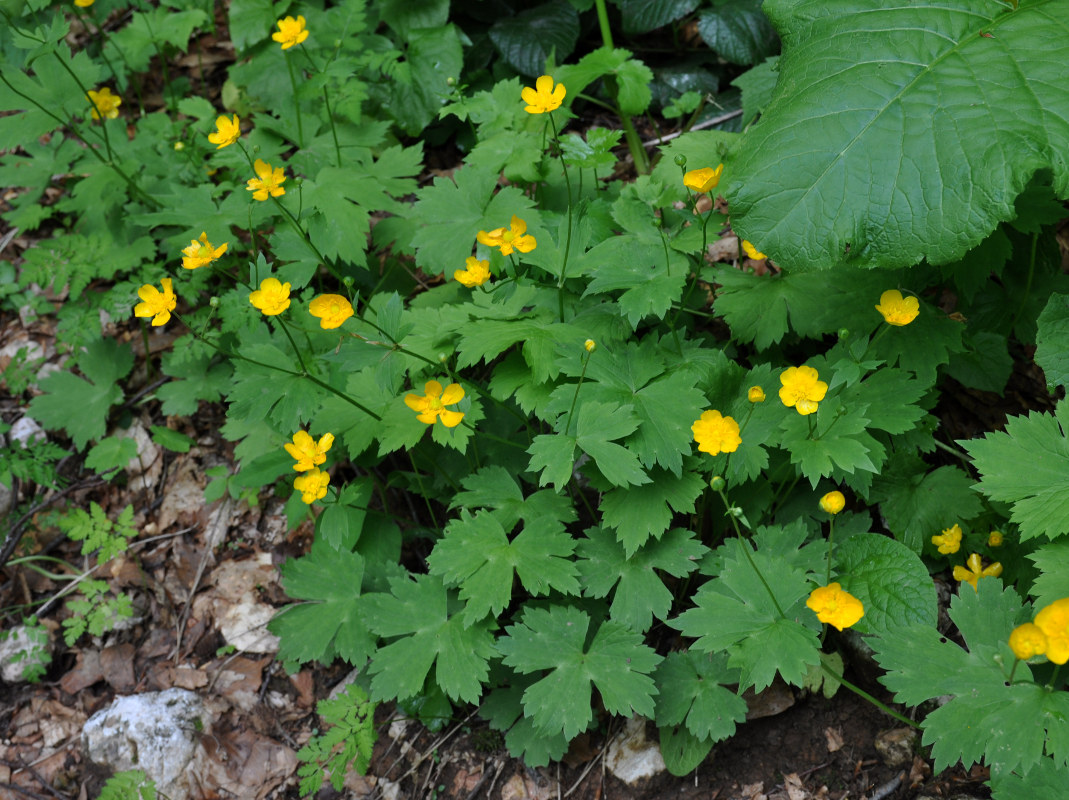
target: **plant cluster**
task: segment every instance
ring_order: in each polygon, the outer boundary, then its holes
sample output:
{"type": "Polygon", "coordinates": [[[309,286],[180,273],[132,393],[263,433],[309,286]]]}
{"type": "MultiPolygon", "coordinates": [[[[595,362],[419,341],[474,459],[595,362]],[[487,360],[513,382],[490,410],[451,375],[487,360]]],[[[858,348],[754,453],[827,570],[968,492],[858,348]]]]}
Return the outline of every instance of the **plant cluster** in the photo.
{"type": "Polygon", "coordinates": [[[606,2],[551,2],[469,37],[449,3],[304,2],[282,17],[258,2],[231,0],[228,33],[238,55],[217,107],[194,78],[167,75],[166,65],[213,32],[214,18],[193,0],[136,5],[117,30],[107,23],[120,0],[97,0],[61,16],[32,0],[1,35],[0,108],[18,112],[0,119],[0,174],[27,188],[4,216],[9,226],[58,229],[26,257],[3,302],[52,314],[34,284],[67,292],[56,334],[71,354],[67,369],[43,379],[28,411],[50,430],[64,430],[99,470],[123,466],[132,455],[107,429],[135,361],[131,347],[101,334],[99,314],[138,319],[146,346],[161,327],[179,335],[156,366],[166,382],[138,401],[171,418],[223,400],[237,467],[208,487],[208,498],[281,494],[292,524],[315,518],[311,551],[282,565],[283,588],[295,602],[272,620],[287,668],[342,659],[361,668],[360,685],[327,709],[336,728],[308,745],[304,792],[367,760],[372,704],[390,700],[435,727],[468,703],[532,766],[562,757],[573,739],[613,714],[654,719],[669,769],[686,774],[746,718],[742,691],[772,684],[845,686],[913,725],[844,678],[833,628],[864,635],[900,703],[952,697],[921,723],[938,765],[986,763],[997,798],[1054,797],[1069,755],[1064,663],[1069,580],[1069,411],[1031,412],[980,438],[953,442],[935,412],[962,387],[1002,394],[1024,346],[1032,346],[1052,388],[1066,382],[1069,287],[1052,230],[1069,196],[1069,101],[1060,86],[1069,40],[1045,33],[1069,0],[963,1],[941,10],[860,0],[747,3],[618,3],[625,34],[696,18],[702,37],[724,60],[755,65],[739,76],[741,132],[689,131],[660,146],[651,167],[631,120],[659,104],[678,117],[698,111],[710,89],[655,98],[652,67],[616,43],[606,2]],[[423,147],[436,134],[456,137],[464,163],[426,183],[423,147]],[[597,22],[602,45],[583,53],[551,45],[581,11],[597,22]],[[961,639],[939,632],[933,572],[958,583],[950,613],[961,639]],[[581,124],[582,103],[606,106],[622,118],[620,131],[581,124]],[[736,48],[727,22],[754,19],[755,48],[736,48]],[[149,64],[163,71],[164,98],[154,106],[145,90],[149,64]],[[620,167],[622,138],[638,177],[606,181],[620,167]],[[54,174],[67,175],[61,200],[41,200],[54,174]],[[548,18],[545,38],[517,29],[548,18]],[[66,44],[75,18],[83,45],[66,44]]]}

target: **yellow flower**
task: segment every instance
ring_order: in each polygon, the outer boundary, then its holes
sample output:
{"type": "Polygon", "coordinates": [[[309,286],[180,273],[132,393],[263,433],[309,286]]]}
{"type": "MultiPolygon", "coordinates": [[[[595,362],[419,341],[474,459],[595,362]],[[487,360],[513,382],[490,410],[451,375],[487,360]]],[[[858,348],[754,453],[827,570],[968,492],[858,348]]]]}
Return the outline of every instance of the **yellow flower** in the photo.
{"type": "Polygon", "coordinates": [[[695,440],[699,445],[699,451],[708,453],[714,456],[722,452],[730,453],[736,451],[741,443],[740,428],[736,421],[730,416],[722,416],[718,410],[707,410],[702,413],[700,418],[691,425],[695,440]]]}
{"type": "Polygon", "coordinates": [[[221,149],[237,142],[241,135],[239,118],[235,113],[232,120],[224,116],[219,116],[216,121],[216,131],[208,135],[209,142],[218,146],[216,149],[221,149]]]}
{"type": "Polygon", "coordinates": [[[842,589],[840,583],[834,582],[825,587],[819,587],[813,590],[806,602],[807,607],[814,611],[821,622],[831,624],[840,631],[857,623],[864,615],[864,606],[859,600],[842,589]]]}
{"type": "Polygon", "coordinates": [[[757,250],[757,249],[753,244],[746,240],[742,240],[741,246],[746,255],[754,261],[768,259],[767,255],[757,250]]]}
{"type": "Polygon", "coordinates": [[[279,31],[272,34],[272,40],[281,43],[281,49],[285,50],[304,41],[310,33],[305,29],[306,22],[304,17],[299,15],[295,20],[291,15],[277,21],[279,31]]]}
{"type": "Polygon", "coordinates": [[[81,8],[86,8],[92,6],[95,0],[74,0],[74,5],[81,8]]]}
{"type": "Polygon", "coordinates": [[[1032,622],[1022,624],[1013,630],[1009,637],[1009,646],[1019,660],[1026,660],[1038,655],[1045,655],[1048,646],[1047,638],[1042,629],[1032,622]]]}
{"type": "Polygon", "coordinates": [[[440,417],[444,425],[449,428],[456,427],[463,420],[464,413],[447,409],[443,406],[453,405],[461,401],[465,394],[463,388],[459,385],[454,383],[443,389],[441,383],[435,380],[425,382],[424,396],[408,393],[404,399],[405,404],[411,409],[418,412],[417,419],[426,424],[432,424],[440,417]]]}
{"type": "Polygon", "coordinates": [[[302,501],[309,505],[327,494],[327,487],[330,481],[329,473],[320,470],[316,468],[294,479],[294,489],[302,493],[302,501]]]}
{"type": "Polygon", "coordinates": [[[989,547],[998,547],[1002,545],[1004,540],[1003,534],[997,530],[993,530],[989,533],[988,544],[989,547]]]}
{"type": "Polygon", "coordinates": [[[199,240],[191,240],[191,245],[181,251],[184,255],[182,263],[183,268],[193,270],[210,264],[224,254],[228,248],[228,242],[216,248],[207,240],[206,232],[202,232],[199,240]]]}
{"type": "Polygon", "coordinates": [[[526,222],[513,215],[510,222],[510,229],[498,228],[488,232],[480,230],[477,235],[477,241],[491,247],[499,247],[502,254],[506,256],[512,254],[515,249],[523,253],[531,252],[536,246],[535,238],[526,234],[526,222]]]}
{"type": "Polygon", "coordinates": [[[247,191],[252,191],[254,200],[266,201],[268,196],[277,197],[285,194],[285,189],[280,185],[286,180],[283,168],[275,168],[258,158],[254,163],[254,169],[258,177],[247,181],[247,191]]]}
{"type": "Polygon", "coordinates": [[[904,326],[910,324],[919,314],[919,300],[913,296],[904,297],[898,290],[889,290],[882,293],[879,304],[875,306],[888,324],[895,326],[904,326]]]}
{"type": "Polygon", "coordinates": [[[354,315],[354,310],[349,300],[343,296],[335,294],[324,294],[316,297],[310,302],[309,311],[311,315],[320,319],[321,329],[333,329],[342,325],[346,320],[354,315]]]}
{"type": "Polygon", "coordinates": [[[266,316],[274,316],[283,313],[290,305],[290,283],[283,284],[277,278],[271,277],[261,281],[259,289],[250,293],[249,301],[266,316]]]}
{"type": "Polygon", "coordinates": [[[760,403],[765,401],[766,397],[762,387],[756,385],[749,388],[747,395],[748,401],[752,403],[760,403]]]}
{"type": "Polygon", "coordinates": [[[584,347],[587,353],[592,353],[596,348],[596,344],[595,340],[591,339],[587,339],[584,343],[584,347]]]}
{"type": "Polygon", "coordinates": [[[172,280],[164,277],[161,281],[163,292],[158,291],[155,286],[148,284],[143,285],[138,291],[138,295],[142,302],[136,305],[134,311],[136,317],[143,318],[152,317],[152,326],[162,326],[168,322],[172,311],[176,308],[177,299],[172,287],[172,280]]]}
{"type": "Polygon", "coordinates": [[[707,167],[690,171],[684,174],[683,181],[685,186],[698,193],[702,193],[707,192],[718,185],[723,169],[723,164],[719,164],[715,169],[707,167]]]}
{"type": "Polygon", "coordinates": [[[788,407],[795,407],[799,414],[804,415],[812,414],[817,411],[819,401],[823,400],[828,389],[828,384],[820,380],[816,369],[806,366],[788,368],[779,376],[782,386],[779,392],[779,396],[784,405],[788,407]]]}
{"type": "Polygon", "coordinates": [[[1037,614],[1034,621],[1036,626],[1040,629],[1045,636],[1047,641],[1045,653],[1048,659],[1055,664],[1064,664],[1069,658],[1069,598],[1063,598],[1048,605],[1037,614]]]}
{"type": "Polygon", "coordinates": [[[827,513],[835,515],[841,512],[845,506],[845,496],[839,491],[835,490],[827,493],[820,499],[819,504],[820,508],[827,513]]]}
{"type": "Polygon", "coordinates": [[[122,102],[119,96],[112,94],[110,88],[105,86],[98,91],[90,90],[87,93],[87,97],[93,107],[91,113],[93,119],[98,121],[102,117],[109,119],[113,119],[117,118],[119,114],[118,109],[122,102]]]}
{"type": "Polygon", "coordinates": [[[953,570],[953,578],[957,581],[969,583],[976,591],[978,587],[978,579],[986,577],[998,577],[1002,572],[1002,565],[998,562],[993,563],[987,567],[982,567],[981,555],[972,552],[967,559],[967,567],[955,566],[953,570]]]}
{"type": "Polygon", "coordinates": [[[521,98],[526,103],[525,112],[532,114],[538,114],[550,112],[560,107],[566,94],[566,90],[562,83],[555,86],[551,76],[544,75],[537,78],[535,88],[524,87],[521,92],[521,98]]]}
{"type": "Polygon", "coordinates": [[[956,524],[950,528],[943,530],[941,535],[931,536],[932,543],[937,546],[938,552],[945,555],[956,553],[960,548],[963,533],[959,525],[956,524]]]}
{"type": "Polygon", "coordinates": [[[489,262],[486,260],[479,260],[472,256],[466,259],[466,268],[463,270],[455,270],[453,278],[466,287],[471,288],[482,285],[490,280],[489,262]]]}
{"type": "Polygon", "coordinates": [[[292,444],[288,443],[283,446],[286,452],[295,459],[294,470],[303,472],[315,469],[325,462],[326,454],[330,449],[335,438],[331,433],[324,434],[317,443],[310,434],[303,430],[299,430],[292,436],[292,444]]]}

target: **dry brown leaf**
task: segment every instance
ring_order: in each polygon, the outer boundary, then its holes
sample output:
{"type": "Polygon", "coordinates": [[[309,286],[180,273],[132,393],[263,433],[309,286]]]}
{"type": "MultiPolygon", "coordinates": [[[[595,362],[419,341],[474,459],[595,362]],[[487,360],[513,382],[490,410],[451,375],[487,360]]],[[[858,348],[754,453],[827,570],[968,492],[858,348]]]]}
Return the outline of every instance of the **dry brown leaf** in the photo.
{"type": "Polygon", "coordinates": [[[776,715],[781,713],[794,705],[795,699],[791,689],[778,679],[756,696],[750,688],[742,695],[748,706],[747,721],[776,715]]]}
{"type": "Polygon", "coordinates": [[[791,773],[784,776],[784,784],[789,800],[809,800],[811,794],[804,787],[800,778],[797,773],[791,773]]]}
{"type": "Polygon", "coordinates": [[[101,666],[99,650],[80,650],[77,654],[77,662],[74,668],[65,673],[59,680],[60,687],[66,694],[75,695],[95,683],[103,679],[103,670],[101,666]]]}
{"type": "Polygon", "coordinates": [[[129,643],[125,643],[104,648],[100,653],[100,664],[104,678],[111,687],[117,692],[123,694],[132,692],[136,685],[133,662],[136,651],[134,645],[129,643]]]}
{"type": "Polygon", "coordinates": [[[824,730],[827,746],[829,753],[835,753],[843,747],[844,743],[842,732],[840,728],[833,728],[829,727],[824,730]]]}

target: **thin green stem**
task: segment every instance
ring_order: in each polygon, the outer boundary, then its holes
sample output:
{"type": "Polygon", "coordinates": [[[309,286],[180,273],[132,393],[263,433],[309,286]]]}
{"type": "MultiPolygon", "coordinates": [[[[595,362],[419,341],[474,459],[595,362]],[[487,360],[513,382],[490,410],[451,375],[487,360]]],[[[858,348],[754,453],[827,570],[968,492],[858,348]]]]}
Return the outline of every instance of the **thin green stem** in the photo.
{"type": "Polygon", "coordinates": [[[776,610],[780,616],[786,619],[786,615],[779,604],[775,594],[761,571],[757,566],[750,552],[749,542],[743,538],[738,522],[725,490],[722,486],[717,491],[724,503],[727,514],[731,518],[738,540],[738,544],[750,565],[768,593],[776,610]]]}
{"type": "Polygon", "coordinates": [[[290,342],[296,356],[301,367],[302,373],[305,376],[311,377],[311,374],[296,343],[287,326],[279,316],[276,321],[283,331],[290,342]]]}
{"type": "Polygon", "coordinates": [[[339,141],[335,124],[334,116],[332,111],[326,86],[323,86],[322,92],[330,125],[336,156],[337,165],[340,169],[342,165],[342,160],[339,141]]]}
{"type": "Polygon", "coordinates": [[[590,350],[585,352],[581,372],[566,419],[565,434],[568,434],[571,426],[572,417],[578,398],[580,389],[583,383],[591,354],[590,350]]]}
{"type": "Polygon", "coordinates": [[[598,21],[603,44],[607,48],[614,49],[614,46],[611,29],[609,22],[607,9],[605,0],[595,0],[595,4],[598,21]]]}
{"type": "Polygon", "coordinates": [[[430,500],[424,487],[421,474],[416,466],[412,449],[408,453],[411,465],[419,488],[420,494],[424,499],[430,518],[435,529],[441,532],[441,527],[437,520],[430,500]]]}
{"type": "Polygon", "coordinates": [[[298,95],[298,86],[296,76],[295,67],[292,60],[287,53],[284,55],[287,65],[291,84],[298,131],[298,147],[303,149],[305,145],[305,141],[303,129],[303,122],[298,95]]]}
{"type": "Polygon", "coordinates": [[[1027,305],[1032,284],[1034,279],[1036,260],[1038,237],[1038,233],[1034,233],[1032,237],[1028,270],[1022,301],[1011,323],[1009,330],[1012,333],[1024,312],[1027,305]]]}
{"type": "Polygon", "coordinates": [[[558,284],[558,306],[560,323],[564,323],[564,283],[566,279],[573,225],[573,217],[572,196],[569,172],[563,157],[563,152],[561,148],[557,129],[551,113],[549,113],[549,121],[553,131],[553,141],[556,147],[562,166],[567,192],[567,222],[565,248],[558,284]]]}
{"type": "Polygon", "coordinates": [[[895,711],[868,693],[848,681],[840,674],[831,669],[824,663],[822,658],[821,665],[822,670],[829,676],[851,691],[863,698],[879,709],[893,718],[907,725],[916,729],[921,729],[922,726],[914,721],[895,711]]]}

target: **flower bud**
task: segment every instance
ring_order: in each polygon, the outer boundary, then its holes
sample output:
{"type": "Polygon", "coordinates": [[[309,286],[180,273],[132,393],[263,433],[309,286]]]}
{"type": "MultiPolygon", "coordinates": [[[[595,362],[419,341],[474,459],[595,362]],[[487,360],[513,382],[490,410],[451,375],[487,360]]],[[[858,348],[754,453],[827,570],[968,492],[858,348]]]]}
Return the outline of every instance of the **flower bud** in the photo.
{"type": "Polygon", "coordinates": [[[654,216],[651,220],[651,225],[656,228],[659,228],[663,226],[663,220],[658,216],[654,216]]]}
{"type": "Polygon", "coordinates": [[[349,276],[345,276],[342,281],[344,285],[348,288],[350,288],[354,285],[354,281],[353,277],[349,276]]]}
{"type": "Polygon", "coordinates": [[[715,491],[721,491],[725,487],[726,483],[725,479],[721,476],[715,476],[710,479],[709,483],[710,487],[715,491]]]}
{"type": "Polygon", "coordinates": [[[820,508],[827,513],[834,515],[839,513],[845,508],[845,498],[843,494],[836,490],[825,494],[819,501],[820,508]]]}
{"type": "Polygon", "coordinates": [[[456,78],[452,76],[450,76],[446,78],[446,84],[451,87],[456,85],[456,78]]]}
{"type": "Polygon", "coordinates": [[[743,509],[737,506],[733,506],[728,509],[727,513],[731,516],[737,518],[742,517],[743,513],[743,509]]]}
{"type": "Polygon", "coordinates": [[[438,359],[440,363],[444,363],[446,362],[448,358],[447,354],[443,353],[439,353],[438,355],[438,359]]]}
{"type": "Polygon", "coordinates": [[[764,402],[766,397],[762,387],[756,385],[749,388],[747,395],[748,401],[753,404],[764,402]]]}
{"type": "Polygon", "coordinates": [[[209,304],[211,308],[218,308],[220,301],[219,297],[215,296],[211,296],[209,300],[209,304]]]}
{"type": "Polygon", "coordinates": [[[685,167],[687,163],[687,158],[684,154],[679,154],[674,157],[674,161],[675,165],[681,168],[685,167]]]}
{"type": "Polygon", "coordinates": [[[989,547],[998,547],[1002,545],[1004,540],[1003,534],[997,530],[993,530],[989,533],[988,544],[989,547]]]}
{"type": "Polygon", "coordinates": [[[184,143],[180,141],[176,141],[173,146],[175,151],[182,151],[185,147],[184,143]]]}
{"type": "Polygon", "coordinates": [[[841,341],[846,340],[850,335],[849,329],[845,328],[841,328],[838,332],[838,339],[841,341]]]}
{"type": "Polygon", "coordinates": [[[584,343],[584,347],[587,353],[592,353],[596,348],[596,342],[592,339],[587,339],[584,343]]]}

